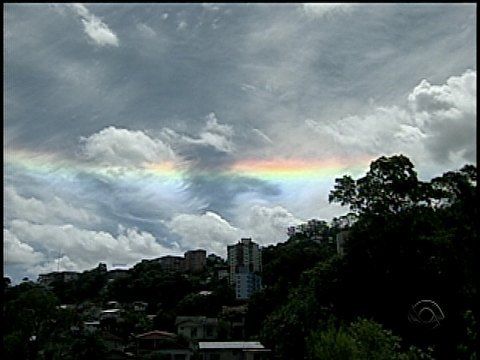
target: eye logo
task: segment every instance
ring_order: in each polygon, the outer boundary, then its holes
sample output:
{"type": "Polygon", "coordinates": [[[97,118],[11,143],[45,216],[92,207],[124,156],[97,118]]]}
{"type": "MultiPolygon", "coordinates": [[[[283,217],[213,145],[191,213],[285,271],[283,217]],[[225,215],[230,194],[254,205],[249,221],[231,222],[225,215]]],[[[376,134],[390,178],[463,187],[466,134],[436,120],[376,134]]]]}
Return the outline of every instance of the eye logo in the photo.
{"type": "Polygon", "coordinates": [[[438,304],[431,300],[420,300],[410,308],[408,315],[408,320],[413,324],[419,326],[425,327],[431,329],[436,329],[440,324],[440,322],[446,317],[438,304]]]}

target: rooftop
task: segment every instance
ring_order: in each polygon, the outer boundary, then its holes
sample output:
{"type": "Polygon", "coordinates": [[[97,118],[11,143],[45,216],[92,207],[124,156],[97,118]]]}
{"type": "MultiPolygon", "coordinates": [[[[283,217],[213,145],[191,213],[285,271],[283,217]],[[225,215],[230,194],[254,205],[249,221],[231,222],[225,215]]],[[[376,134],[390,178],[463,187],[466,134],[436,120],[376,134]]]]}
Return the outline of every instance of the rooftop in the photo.
{"type": "Polygon", "coordinates": [[[241,350],[250,349],[254,349],[265,350],[265,348],[260,342],[250,341],[229,341],[225,342],[199,342],[198,345],[199,349],[243,349],[241,350]]]}

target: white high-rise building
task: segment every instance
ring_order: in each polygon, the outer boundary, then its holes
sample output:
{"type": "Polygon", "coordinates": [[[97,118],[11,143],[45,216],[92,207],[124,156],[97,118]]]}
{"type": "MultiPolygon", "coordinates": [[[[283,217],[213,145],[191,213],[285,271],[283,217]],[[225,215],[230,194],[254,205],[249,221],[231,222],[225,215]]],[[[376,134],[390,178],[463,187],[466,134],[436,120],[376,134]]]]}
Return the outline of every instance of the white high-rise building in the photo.
{"type": "Polygon", "coordinates": [[[248,299],[252,293],[261,288],[261,281],[260,274],[262,270],[262,260],[260,247],[249,238],[242,238],[240,242],[234,245],[229,245],[227,249],[228,251],[228,260],[230,276],[230,283],[235,286],[237,297],[237,299],[248,299]]]}

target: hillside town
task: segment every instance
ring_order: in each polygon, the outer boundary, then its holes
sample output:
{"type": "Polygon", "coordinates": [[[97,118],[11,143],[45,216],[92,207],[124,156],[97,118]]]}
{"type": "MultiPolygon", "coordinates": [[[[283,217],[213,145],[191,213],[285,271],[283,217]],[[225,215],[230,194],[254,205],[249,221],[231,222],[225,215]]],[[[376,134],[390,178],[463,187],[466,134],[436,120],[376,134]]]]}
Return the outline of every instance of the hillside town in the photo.
{"type": "MultiPolygon", "coordinates": [[[[86,274],[94,274],[97,279],[102,278],[106,281],[98,289],[103,295],[100,301],[93,296],[81,301],[71,301],[57,306],[58,310],[70,314],[75,320],[67,330],[74,336],[96,336],[106,345],[105,359],[149,359],[184,360],[196,359],[209,360],[265,360],[271,358],[271,351],[246,329],[246,321],[250,297],[263,288],[262,281],[262,247],[250,238],[242,238],[238,243],[227,246],[227,260],[212,253],[207,256],[207,251],[202,249],[186,251],[183,257],[168,255],[156,259],[144,260],[131,269],[120,265],[108,269],[106,264],[100,263],[97,268],[87,272],[59,271],[39,275],[37,285],[54,292],[65,292],[71,286],[88,280],[86,274]],[[197,281],[197,288],[180,301],[188,304],[188,300],[207,304],[211,301],[217,303],[214,310],[207,309],[203,312],[194,306],[185,306],[183,310],[176,309],[175,317],[167,324],[161,321],[163,304],[156,304],[139,294],[135,300],[120,299],[109,295],[117,292],[111,290],[119,284],[130,281],[138,266],[145,272],[152,274],[152,268],[166,276],[197,281]],[[223,297],[225,301],[218,301],[218,297],[223,297]]],[[[332,246],[333,240],[326,222],[313,219],[306,223],[287,228],[287,233],[291,242],[306,241],[315,246],[327,245],[332,246]]],[[[169,290],[174,292],[176,287],[174,283],[169,290]]],[[[337,248],[341,248],[341,243],[337,243],[337,248]]],[[[117,293],[122,296],[121,288],[117,293]]]]}
{"type": "Polygon", "coordinates": [[[339,178],[328,200],[349,203],[351,212],[327,222],[314,219],[286,229],[287,240],[263,247],[253,238],[241,238],[234,244],[226,244],[226,259],[202,249],[187,250],[183,256],[167,255],[159,258],[143,259],[132,267],[118,264],[107,266],[106,261],[84,272],[60,271],[40,274],[36,283],[27,278],[14,286],[8,277],[4,277],[4,341],[7,359],[72,360],[89,359],[238,360],[411,359],[471,359],[478,345],[476,303],[478,268],[478,234],[473,230],[478,221],[476,166],[469,165],[426,182],[419,182],[408,158],[401,156],[376,159],[367,175],[355,181],[349,177],[339,178]]]}

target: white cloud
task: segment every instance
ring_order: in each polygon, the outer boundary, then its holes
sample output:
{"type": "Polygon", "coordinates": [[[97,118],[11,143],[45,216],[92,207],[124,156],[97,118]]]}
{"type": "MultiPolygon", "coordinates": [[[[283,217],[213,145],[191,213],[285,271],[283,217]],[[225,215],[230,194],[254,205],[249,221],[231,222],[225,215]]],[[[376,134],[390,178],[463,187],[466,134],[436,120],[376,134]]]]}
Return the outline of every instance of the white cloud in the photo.
{"type": "Polygon", "coordinates": [[[216,213],[207,211],[206,213],[198,215],[196,214],[180,214],[175,216],[169,221],[165,223],[170,232],[180,236],[180,244],[183,249],[201,248],[225,257],[227,245],[235,243],[240,239],[240,230],[234,227],[226,220],[216,213]]]}
{"type": "Polygon", "coordinates": [[[186,29],[188,24],[187,23],[187,22],[182,20],[182,21],[179,22],[177,26],[177,29],[180,30],[184,30],[186,29]]]}
{"type": "Polygon", "coordinates": [[[253,130],[252,128],[252,132],[259,137],[265,142],[270,143],[268,144],[273,144],[273,142],[268,136],[258,129],[254,128],[253,130]]]}
{"type": "Polygon", "coordinates": [[[414,125],[421,129],[426,134],[425,145],[435,161],[441,163],[449,161],[458,165],[463,161],[476,162],[476,71],[469,70],[460,76],[452,76],[442,85],[432,85],[424,79],[408,96],[409,104],[414,112],[414,125]]]}
{"type": "MultiPolygon", "coordinates": [[[[133,228],[124,228],[120,226],[116,236],[104,231],[92,231],[83,229],[70,225],[35,224],[25,220],[13,220],[9,230],[19,241],[41,250],[44,254],[49,254],[52,262],[54,263],[59,251],[70,260],[69,268],[82,271],[96,266],[100,261],[108,264],[121,263],[132,265],[142,259],[153,258],[173,253],[178,253],[178,249],[170,249],[158,244],[152,234],[133,228]]],[[[50,266],[39,260],[38,266],[50,266]]]]}
{"type": "Polygon", "coordinates": [[[156,32],[149,26],[143,23],[140,23],[136,25],[138,30],[143,36],[147,37],[152,38],[156,36],[156,32]]]}
{"type": "Polygon", "coordinates": [[[8,212],[8,216],[14,219],[21,219],[37,223],[61,224],[68,222],[86,224],[96,223],[101,220],[94,214],[86,210],[70,204],[57,196],[53,196],[49,201],[42,201],[34,197],[27,198],[19,195],[15,189],[11,187],[7,187],[4,191],[5,199],[4,206],[8,212]]]}
{"type": "Polygon", "coordinates": [[[113,33],[111,29],[97,17],[91,13],[84,5],[80,4],[72,4],[70,5],[81,18],[86,33],[97,45],[102,46],[118,46],[119,42],[117,37],[115,33],[113,33]]]}
{"type": "Polygon", "coordinates": [[[330,14],[343,12],[351,10],[351,9],[354,4],[346,3],[306,3],[302,5],[303,9],[306,14],[317,17],[322,17],[330,14]]]}
{"type": "Polygon", "coordinates": [[[98,162],[104,165],[140,167],[148,163],[156,163],[175,160],[175,156],[172,149],[166,144],[159,139],[152,138],[142,131],[136,131],[110,126],[88,137],[81,137],[82,147],[81,154],[84,158],[98,162]]]}
{"type": "Polygon", "coordinates": [[[6,265],[20,265],[29,266],[35,264],[44,260],[44,255],[41,253],[36,251],[29,245],[20,241],[18,238],[7,229],[3,229],[4,239],[4,250],[5,258],[4,260],[6,265]]]}
{"type": "Polygon", "coordinates": [[[232,139],[234,135],[234,131],[232,126],[218,123],[218,121],[214,113],[210,113],[206,118],[206,124],[200,132],[197,138],[179,134],[173,130],[165,127],[162,131],[162,135],[171,142],[182,144],[190,144],[204,146],[210,146],[221,152],[230,153],[236,150],[232,139]]]}
{"type": "Polygon", "coordinates": [[[237,210],[239,214],[236,220],[241,226],[245,233],[245,236],[252,237],[257,242],[262,245],[274,244],[280,242],[286,241],[287,239],[286,231],[289,226],[296,225],[303,222],[282,206],[266,206],[257,204],[249,207],[242,206],[237,210]]]}
{"type": "Polygon", "coordinates": [[[412,91],[408,96],[408,107],[391,106],[387,107],[375,107],[365,115],[355,115],[346,117],[334,122],[326,123],[309,119],[305,121],[306,127],[313,130],[324,138],[333,139],[338,148],[348,148],[349,152],[360,154],[366,152],[371,155],[377,155],[402,152],[406,154],[421,164],[432,162],[450,167],[462,166],[465,161],[476,161],[475,155],[476,133],[476,71],[468,70],[459,76],[452,76],[442,85],[431,85],[427,80],[423,80],[412,91]]]}
{"type": "Polygon", "coordinates": [[[205,10],[216,12],[216,11],[220,10],[220,7],[215,3],[203,3],[202,6],[205,10]]]}

